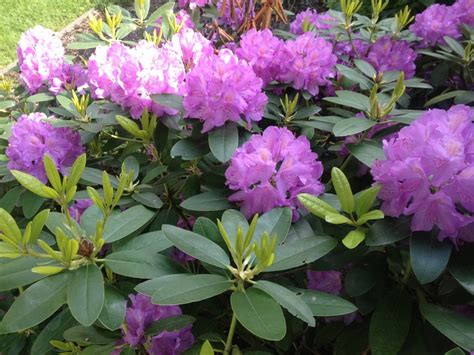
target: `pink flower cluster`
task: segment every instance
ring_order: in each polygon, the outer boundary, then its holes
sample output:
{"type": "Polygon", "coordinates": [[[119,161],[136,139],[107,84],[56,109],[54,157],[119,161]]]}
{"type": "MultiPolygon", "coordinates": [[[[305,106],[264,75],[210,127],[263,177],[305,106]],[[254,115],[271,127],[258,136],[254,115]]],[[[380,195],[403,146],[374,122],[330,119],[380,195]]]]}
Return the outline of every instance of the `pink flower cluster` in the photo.
{"type": "Polygon", "coordinates": [[[455,13],[458,14],[460,22],[463,24],[470,25],[468,26],[474,27],[474,0],[457,0],[454,4],[452,8],[455,13]]]}
{"type": "Polygon", "coordinates": [[[299,219],[297,195],[301,193],[309,193],[317,196],[325,190],[319,179],[324,171],[316,153],[312,152],[309,141],[303,136],[296,138],[293,133],[286,128],[280,128],[272,126],[265,129],[262,135],[256,134],[233,154],[230,165],[226,171],[226,183],[230,189],[236,191],[228,200],[239,203],[243,214],[249,218],[255,214],[266,212],[275,207],[282,207],[287,206],[292,208],[294,221],[299,219]]]}
{"type": "Polygon", "coordinates": [[[333,27],[335,23],[335,19],[327,12],[319,13],[313,9],[309,8],[306,10],[298,13],[294,21],[290,25],[290,32],[296,35],[304,34],[305,25],[309,25],[309,29],[313,31],[329,30],[333,27]]]}
{"type": "Polygon", "coordinates": [[[23,33],[17,47],[17,54],[20,70],[20,78],[30,93],[35,93],[41,88],[46,85],[50,91],[56,94],[60,92],[66,84],[72,85],[74,87],[83,87],[86,81],[84,71],[80,65],[71,65],[65,62],[65,52],[61,40],[50,30],[39,25],[23,33]]]}
{"type": "Polygon", "coordinates": [[[336,73],[335,68],[337,58],[333,53],[333,48],[332,44],[322,38],[315,37],[314,33],[308,32],[292,40],[287,41],[286,48],[288,57],[284,58],[285,71],[281,73],[280,80],[287,82],[291,82],[294,88],[298,90],[305,90],[315,96],[319,93],[319,87],[329,85],[330,83],[329,79],[334,78],[336,73]]]}
{"type": "Polygon", "coordinates": [[[185,75],[185,70],[180,54],[170,44],[159,48],[150,42],[141,41],[133,49],[116,42],[110,46],[99,46],[90,58],[88,70],[89,85],[95,98],[109,98],[131,112],[132,117],[138,118],[145,108],[157,115],[170,114],[176,114],[176,111],[156,104],[150,97],[154,94],[182,94],[182,85],[185,75]]]}
{"type": "Polygon", "coordinates": [[[64,174],[67,167],[71,167],[78,156],[84,152],[79,134],[69,128],[55,128],[50,123],[42,121],[47,118],[45,114],[41,113],[33,113],[29,115],[23,115],[13,127],[9,139],[9,143],[6,154],[9,159],[8,168],[12,170],[18,170],[33,175],[44,183],[48,182],[43,163],[44,156],[47,154],[52,158],[55,163],[57,168],[64,174]]]}
{"type": "Polygon", "coordinates": [[[210,56],[215,52],[211,42],[204,37],[201,33],[197,32],[190,28],[184,28],[172,37],[171,42],[174,49],[179,53],[184,65],[187,70],[191,69],[199,63],[201,59],[210,56]]]}
{"type": "Polygon", "coordinates": [[[438,4],[433,4],[420,14],[416,15],[415,22],[410,27],[410,31],[412,32],[422,40],[423,45],[427,46],[439,44],[444,44],[443,36],[448,36],[456,39],[460,37],[461,33],[459,29],[460,20],[460,16],[455,7],[454,8],[446,5],[438,4]]]}
{"type": "Polygon", "coordinates": [[[397,217],[403,214],[413,216],[411,227],[413,231],[430,231],[436,225],[440,231],[440,238],[446,237],[463,239],[463,228],[474,222],[472,215],[474,211],[474,141],[474,109],[461,105],[455,105],[447,111],[437,109],[428,111],[409,126],[402,129],[396,137],[384,142],[384,149],[386,160],[377,161],[372,168],[372,174],[376,183],[381,184],[382,188],[379,196],[383,201],[382,209],[386,215],[397,217]]]}
{"type": "Polygon", "coordinates": [[[415,62],[417,55],[408,42],[401,40],[397,40],[393,39],[388,36],[385,36],[378,39],[368,50],[367,54],[362,57],[373,65],[377,72],[381,73],[389,71],[403,71],[406,79],[412,78],[415,74],[416,66],[415,62]]]}
{"type": "Polygon", "coordinates": [[[259,31],[252,29],[244,34],[241,39],[239,45],[235,53],[240,58],[245,60],[250,63],[256,75],[262,79],[265,86],[278,78],[283,71],[283,60],[285,47],[283,41],[273,35],[269,29],[259,31]]]}
{"type": "Polygon", "coordinates": [[[248,126],[253,121],[261,120],[267,100],[266,96],[262,91],[262,80],[256,76],[251,67],[246,61],[241,60],[228,49],[223,49],[216,55],[209,56],[201,60],[188,74],[186,78],[186,95],[183,101],[187,117],[204,121],[203,132],[222,126],[228,121],[238,122],[242,117],[246,119],[248,126]]]}
{"type": "Polygon", "coordinates": [[[188,7],[192,10],[196,8],[197,7],[203,7],[211,3],[211,0],[180,0],[178,2],[178,6],[181,8],[183,8],[190,6],[188,7]]]}

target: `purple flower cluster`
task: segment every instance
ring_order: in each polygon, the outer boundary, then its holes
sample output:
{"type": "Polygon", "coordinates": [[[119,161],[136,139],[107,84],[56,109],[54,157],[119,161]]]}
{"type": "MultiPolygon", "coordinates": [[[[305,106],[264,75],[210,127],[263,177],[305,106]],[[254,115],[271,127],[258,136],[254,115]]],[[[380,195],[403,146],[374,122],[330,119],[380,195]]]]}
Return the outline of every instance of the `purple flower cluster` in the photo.
{"type": "Polygon", "coordinates": [[[48,182],[43,163],[44,156],[47,154],[52,158],[55,163],[57,168],[64,174],[67,167],[71,167],[78,156],[84,152],[79,134],[69,128],[55,128],[49,123],[41,120],[48,118],[42,113],[33,113],[29,115],[23,115],[13,127],[9,139],[9,143],[6,154],[9,159],[8,165],[8,169],[21,171],[33,175],[44,183],[48,182]]]}
{"type": "Polygon", "coordinates": [[[158,334],[149,339],[145,335],[145,331],[152,323],[161,319],[178,316],[183,314],[179,306],[160,306],[152,304],[150,297],[140,294],[136,295],[130,295],[131,305],[126,311],[125,320],[125,324],[123,328],[123,340],[133,348],[139,345],[144,345],[148,354],[157,355],[174,355],[181,354],[192,346],[194,338],[191,332],[191,326],[186,327],[178,331],[169,332],[165,331],[158,334]]]}
{"type": "Polygon", "coordinates": [[[190,28],[183,28],[180,32],[174,35],[171,40],[173,48],[179,53],[186,69],[189,70],[198,64],[202,58],[210,56],[214,53],[214,48],[209,40],[206,39],[201,33],[197,32],[190,28]]]}
{"type": "Polygon", "coordinates": [[[266,95],[262,92],[262,80],[255,75],[249,63],[240,59],[228,49],[222,49],[218,55],[213,55],[202,59],[188,74],[186,78],[186,95],[184,99],[184,105],[187,117],[204,121],[203,132],[207,132],[216,127],[222,126],[228,121],[238,122],[242,115],[250,126],[252,121],[260,121],[267,101],[266,95]]]}
{"type": "Polygon", "coordinates": [[[458,27],[460,23],[459,14],[450,7],[445,5],[437,4],[433,4],[420,14],[416,15],[415,22],[410,26],[410,30],[421,39],[423,44],[427,46],[434,45],[444,42],[443,36],[449,36],[453,38],[458,38],[462,35],[458,27]]]}
{"type": "Polygon", "coordinates": [[[176,114],[175,110],[164,107],[153,102],[151,98],[152,94],[182,94],[182,85],[185,75],[185,70],[180,54],[169,44],[159,48],[150,42],[141,41],[133,49],[116,42],[110,46],[99,46],[90,58],[88,70],[89,85],[95,98],[109,98],[113,101],[130,110],[132,117],[138,118],[145,108],[159,116],[165,113],[176,114]]]}
{"type": "Polygon", "coordinates": [[[455,13],[458,14],[460,22],[467,25],[474,27],[474,1],[472,0],[457,0],[454,4],[452,8],[455,13]]]}
{"type": "Polygon", "coordinates": [[[436,225],[440,231],[440,238],[447,237],[460,240],[465,240],[463,227],[472,229],[474,206],[474,134],[474,109],[461,105],[455,105],[447,111],[436,109],[428,111],[409,126],[402,129],[396,137],[384,142],[384,149],[386,160],[377,161],[372,168],[372,174],[376,183],[381,184],[382,188],[379,196],[383,201],[382,209],[386,215],[397,217],[403,214],[413,216],[411,227],[412,231],[430,231],[436,225]]]}
{"type": "Polygon", "coordinates": [[[322,38],[315,37],[314,33],[309,32],[297,37],[295,40],[290,40],[286,42],[287,57],[283,58],[286,67],[284,72],[280,76],[280,80],[284,82],[291,82],[294,88],[298,90],[305,90],[315,96],[319,93],[319,87],[329,85],[330,79],[335,77],[335,66],[338,58],[333,54],[333,48],[332,44],[322,38]]]}
{"type": "Polygon", "coordinates": [[[190,6],[188,7],[192,10],[196,8],[197,7],[203,7],[210,3],[212,1],[208,0],[180,0],[178,2],[178,6],[181,8],[183,8],[190,6]]]}
{"type": "Polygon", "coordinates": [[[316,10],[308,8],[307,10],[298,13],[294,21],[290,25],[290,32],[296,35],[300,35],[304,33],[305,25],[309,25],[311,30],[321,31],[322,30],[329,30],[334,26],[335,20],[329,13],[330,12],[325,12],[318,14],[316,10]]]}
{"type": "Polygon", "coordinates": [[[323,167],[316,153],[312,152],[309,141],[303,136],[296,138],[292,132],[285,128],[267,127],[262,135],[255,134],[241,147],[237,149],[225,174],[228,186],[232,190],[236,191],[228,200],[240,203],[242,213],[248,218],[257,213],[267,212],[275,207],[283,207],[287,206],[292,208],[294,221],[299,219],[297,195],[301,193],[309,193],[315,195],[321,194],[324,188],[319,180],[323,172],[323,167]]]}
{"type": "Polygon", "coordinates": [[[412,78],[415,74],[416,66],[415,62],[417,55],[408,42],[401,40],[397,40],[393,39],[388,36],[385,36],[380,38],[373,44],[369,47],[367,54],[362,57],[373,65],[377,72],[381,73],[389,71],[403,71],[406,79],[412,78]]]}
{"type": "Polygon", "coordinates": [[[245,60],[250,63],[256,75],[262,79],[265,86],[276,80],[283,71],[283,60],[284,42],[272,34],[272,32],[268,29],[260,31],[253,29],[244,34],[241,39],[239,48],[235,52],[238,57],[245,60]]]}

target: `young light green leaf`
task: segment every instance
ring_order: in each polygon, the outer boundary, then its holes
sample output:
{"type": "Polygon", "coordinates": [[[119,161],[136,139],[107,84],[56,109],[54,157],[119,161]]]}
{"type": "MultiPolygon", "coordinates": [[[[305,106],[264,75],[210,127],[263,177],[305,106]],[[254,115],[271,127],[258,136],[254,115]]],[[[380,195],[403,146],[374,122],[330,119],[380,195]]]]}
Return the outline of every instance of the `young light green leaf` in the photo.
{"type": "Polygon", "coordinates": [[[46,174],[51,185],[58,193],[60,193],[62,189],[62,184],[60,176],[55,163],[50,156],[46,154],[43,161],[44,166],[46,174]]]}
{"type": "Polygon", "coordinates": [[[335,167],[331,170],[331,174],[332,182],[334,187],[338,198],[341,204],[343,211],[350,214],[350,213],[354,212],[355,205],[354,198],[349,182],[347,178],[343,172],[339,168],[335,167]]]}
{"type": "Polygon", "coordinates": [[[70,190],[72,188],[77,185],[84,171],[86,164],[87,157],[85,153],[84,153],[76,159],[69,173],[67,180],[66,190],[70,190]]]}
{"type": "Polygon", "coordinates": [[[365,237],[365,232],[359,228],[348,233],[342,241],[343,244],[349,249],[355,249],[358,245],[364,241],[365,237]]]}
{"type": "Polygon", "coordinates": [[[327,213],[325,217],[325,221],[329,223],[338,225],[341,224],[346,224],[353,225],[353,222],[348,218],[338,213],[327,213]]]}
{"type": "Polygon", "coordinates": [[[325,219],[326,215],[330,213],[336,214],[339,212],[334,207],[318,198],[309,194],[304,193],[298,195],[298,199],[308,211],[320,218],[325,219]]]}
{"type": "Polygon", "coordinates": [[[22,234],[16,222],[12,216],[6,211],[4,209],[0,208],[0,231],[7,237],[13,241],[18,243],[20,242],[22,238],[22,234]]]}
{"type": "Polygon", "coordinates": [[[20,171],[14,170],[9,170],[12,174],[18,181],[23,187],[41,197],[50,199],[54,199],[59,198],[59,194],[53,189],[44,185],[41,181],[34,177],[26,173],[20,171]]]}
{"type": "Polygon", "coordinates": [[[364,190],[360,192],[355,195],[355,211],[359,219],[363,215],[369,211],[376,199],[377,195],[381,189],[381,185],[376,185],[364,190]]]}
{"type": "Polygon", "coordinates": [[[359,218],[356,222],[357,225],[362,225],[368,222],[369,221],[383,219],[384,217],[384,213],[380,210],[373,210],[371,211],[366,213],[359,218]]]}
{"type": "Polygon", "coordinates": [[[116,116],[116,121],[118,122],[120,126],[128,132],[135,137],[139,137],[140,135],[140,129],[138,125],[132,120],[126,117],[119,115],[116,116]]]}

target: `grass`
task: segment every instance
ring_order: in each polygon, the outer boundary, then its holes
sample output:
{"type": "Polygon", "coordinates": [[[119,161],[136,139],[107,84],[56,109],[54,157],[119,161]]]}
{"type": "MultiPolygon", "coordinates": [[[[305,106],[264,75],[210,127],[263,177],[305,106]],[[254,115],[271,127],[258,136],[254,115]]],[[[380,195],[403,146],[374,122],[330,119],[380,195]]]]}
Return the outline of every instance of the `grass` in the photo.
{"type": "Polygon", "coordinates": [[[76,18],[88,10],[96,6],[102,6],[110,1],[108,0],[0,0],[0,26],[1,30],[0,39],[0,68],[4,67],[16,59],[16,45],[22,33],[29,28],[39,24],[56,31],[60,30],[76,18]]]}

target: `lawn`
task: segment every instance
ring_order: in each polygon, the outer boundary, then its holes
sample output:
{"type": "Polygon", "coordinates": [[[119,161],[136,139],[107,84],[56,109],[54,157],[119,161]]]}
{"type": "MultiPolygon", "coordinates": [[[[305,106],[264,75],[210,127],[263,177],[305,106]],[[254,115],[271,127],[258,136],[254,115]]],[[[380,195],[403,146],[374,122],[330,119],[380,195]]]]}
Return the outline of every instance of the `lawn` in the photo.
{"type": "Polygon", "coordinates": [[[0,0],[0,28],[2,28],[2,32],[0,36],[0,68],[7,65],[16,59],[16,45],[20,37],[22,32],[29,28],[39,24],[57,31],[89,9],[97,5],[98,0],[0,0]]]}

